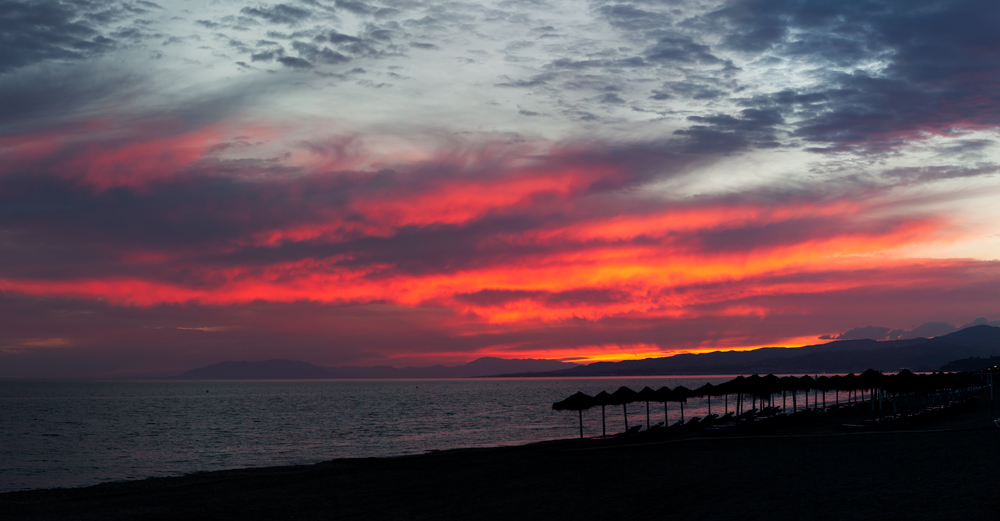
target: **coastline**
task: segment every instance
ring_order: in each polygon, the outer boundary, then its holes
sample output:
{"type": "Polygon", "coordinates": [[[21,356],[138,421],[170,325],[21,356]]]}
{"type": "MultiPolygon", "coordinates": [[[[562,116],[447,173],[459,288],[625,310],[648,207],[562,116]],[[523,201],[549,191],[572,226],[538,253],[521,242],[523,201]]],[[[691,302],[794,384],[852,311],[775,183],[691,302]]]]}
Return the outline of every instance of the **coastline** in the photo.
{"type": "Polygon", "coordinates": [[[766,436],[675,439],[654,442],[597,447],[574,440],[559,440],[512,447],[450,450],[410,456],[334,460],[313,465],[256,468],[197,473],[184,476],[109,483],[83,488],[31,490],[0,494],[0,507],[5,519],[171,519],[191,517],[222,519],[511,519],[606,519],[712,519],[738,516],[742,519],[894,519],[937,519],[947,516],[968,519],[995,519],[1000,503],[996,490],[995,462],[1000,460],[1000,430],[990,422],[989,401],[981,401],[972,408],[914,430],[840,434],[821,424],[766,436]]]}

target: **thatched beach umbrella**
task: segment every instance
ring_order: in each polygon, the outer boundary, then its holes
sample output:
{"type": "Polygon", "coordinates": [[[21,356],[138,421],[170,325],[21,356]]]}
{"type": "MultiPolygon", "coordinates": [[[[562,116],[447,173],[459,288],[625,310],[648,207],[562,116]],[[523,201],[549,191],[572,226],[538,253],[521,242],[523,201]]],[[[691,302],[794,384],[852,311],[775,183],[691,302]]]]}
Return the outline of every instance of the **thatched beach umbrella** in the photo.
{"type": "MultiPolygon", "coordinates": [[[[816,381],[812,377],[808,375],[804,375],[798,379],[800,388],[804,390],[805,402],[805,409],[809,409],[808,404],[809,396],[808,394],[810,390],[816,389],[816,381]]],[[[814,402],[814,408],[817,406],[814,402]]]]}
{"type": "Polygon", "coordinates": [[[668,407],[668,403],[673,399],[673,393],[667,386],[663,386],[656,390],[656,401],[664,403],[664,408],[665,418],[664,425],[669,428],[670,425],[669,420],[668,407]]]}
{"type": "Polygon", "coordinates": [[[638,393],[631,389],[625,386],[622,386],[610,396],[612,400],[611,404],[616,405],[622,405],[626,432],[628,429],[627,408],[627,404],[636,401],[638,393]]]}
{"type": "Polygon", "coordinates": [[[798,388],[798,379],[793,376],[781,377],[781,387],[783,391],[783,399],[782,406],[783,412],[787,413],[786,393],[791,391],[793,399],[793,412],[797,412],[797,402],[796,395],[798,388]]]}
{"type": "Polygon", "coordinates": [[[563,401],[553,403],[553,409],[558,411],[569,410],[573,410],[578,411],[579,417],[579,426],[580,438],[583,439],[583,434],[582,411],[590,408],[595,405],[594,398],[582,392],[578,392],[563,401]]]}
{"type": "Polygon", "coordinates": [[[692,392],[696,395],[707,397],[708,413],[710,416],[711,412],[711,396],[716,393],[716,388],[712,383],[707,383],[692,392]]]}
{"type": "Polygon", "coordinates": [[[739,392],[739,387],[742,383],[741,376],[715,386],[714,387],[714,392],[716,396],[724,396],[724,414],[729,414],[728,401],[728,395],[739,392]]]}
{"type": "Polygon", "coordinates": [[[606,432],[605,409],[606,405],[612,404],[612,396],[605,391],[601,391],[601,392],[594,396],[594,404],[601,406],[602,422],[602,437],[607,437],[606,432]]]}
{"type": "Polygon", "coordinates": [[[880,394],[881,388],[886,379],[883,374],[873,369],[868,369],[858,376],[858,380],[861,386],[869,391],[869,397],[871,401],[872,411],[876,411],[879,405],[876,393],[880,394]]]}
{"type": "Polygon", "coordinates": [[[672,392],[672,401],[678,402],[680,403],[681,421],[682,425],[684,422],[684,403],[686,403],[688,397],[690,397],[693,395],[691,390],[683,386],[676,386],[672,392]]]}
{"type": "Polygon", "coordinates": [[[762,384],[768,395],[768,405],[769,407],[773,406],[772,400],[775,395],[782,392],[782,379],[773,374],[768,374],[762,378],[762,384]]]}
{"type": "Polygon", "coordinates": [[[650,412],[649,405],[650,401],[657,401],[658,397],[657,392],[647,386],[638,392],[636,397],[640,401],[645,401],[646,405],[647,427],[647,431],[650,427],[650,412]]]}

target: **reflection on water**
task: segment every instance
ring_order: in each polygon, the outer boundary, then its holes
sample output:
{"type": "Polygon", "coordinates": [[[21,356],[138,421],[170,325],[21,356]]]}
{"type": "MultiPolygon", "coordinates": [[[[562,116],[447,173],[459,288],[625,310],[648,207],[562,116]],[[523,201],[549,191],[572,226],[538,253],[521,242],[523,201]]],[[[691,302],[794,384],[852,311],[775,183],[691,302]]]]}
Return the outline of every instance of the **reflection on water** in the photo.
{"type": "MultiPolygon", "coordinates": [[[[312,463],[336,458],[404,455],[451,448],[497,446],[579,436],[577,413],[552,411],[551,404],[580,390],[591,395],[626,385],[634,389],[684,386],[691,388],[728,381],[730,376],[561,379],[480,379],[466,380],[126,382],[114,381],[0,381],[0,491],[61,486],[82,486],[107,481],[244,467],[312,463]]],[[[583,412],[585,436],[601,435],[601,411],[599,407],[583,412]]],[[[606,407],[608,434],[625,430],[622,406],[606,407]]],[[[628,405],[628,425],[646,424],[646,407],[643,402],[628,405]]],[[[684,409],[685,419],[706,414],[706,401],[694,398],[684,409]]],[[[651,423],[664,421],[663,404],[650,404],[651,423]]],[[[669,404],[670,423],[680,420],[680,407],[669,404]]],[[[722,413],[723,402],[717,398],[712,404],[714,413],[722,413]]]]}

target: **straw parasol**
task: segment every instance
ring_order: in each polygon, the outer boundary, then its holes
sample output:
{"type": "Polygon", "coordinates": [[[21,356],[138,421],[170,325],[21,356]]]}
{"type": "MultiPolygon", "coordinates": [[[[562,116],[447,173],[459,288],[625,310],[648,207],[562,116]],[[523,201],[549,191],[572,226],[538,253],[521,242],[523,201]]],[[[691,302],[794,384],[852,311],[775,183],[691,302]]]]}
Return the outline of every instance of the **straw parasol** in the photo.
{"type": "Polygon", "coordinates": [[[667,386],[663,386],[656,390],[656,401],[664,403],[664,408],[665,418],[664,425],[669,428],[670,424],[669,421],[668,406],[668,402],[673,401],[673,392],[667,386]]]}
{"type": "Polygon", "coordinates": [[[601,392],[594,396],[594,404],[601,406],[602,422],[602,438],[607,436],[606,432],[605,409],[606,405],[612,404],[612,396],[605,391],[601,391],[601,392]]]}
{"type": "Polygon", "coordinates": [[[582,411],[590,408],[594,406],[595,402],[594,398],[582,392],[578,392],[563,401],[553,403],[552,408],[557,411],[570,410],[578,411],[579,417],[579,426],[580,438],[583,439],[583,434],[582,411]]]}
{"type": "Polygon", "coordinates": [[[672,391],[672,401],[679,402],[680,404],[681,419],[681,423],[685,422],[684,421],[684,403],[686,403],[688,397],[693,396],[693,392],[689,389],[683,386],[679,385],[672,391]]]}
{"type": "Polygon", "coordinates": [[[658,395],[656,391],[647,386],[637,393],[636,397],[638,401],[643,401],[646,403],[647,431],[650,427],[650,412],[649,403],[652,401],[658,401],[658,395]]]}
{"type": "Polygon", "coordinates": [[[625,430],[628,431],[627,404],[637,401],[638,393],[631,389],[625,386],[622,386],[611,395],[612,400],[611,404],[616,405],[622,405],[625,424],[625,430]]]}

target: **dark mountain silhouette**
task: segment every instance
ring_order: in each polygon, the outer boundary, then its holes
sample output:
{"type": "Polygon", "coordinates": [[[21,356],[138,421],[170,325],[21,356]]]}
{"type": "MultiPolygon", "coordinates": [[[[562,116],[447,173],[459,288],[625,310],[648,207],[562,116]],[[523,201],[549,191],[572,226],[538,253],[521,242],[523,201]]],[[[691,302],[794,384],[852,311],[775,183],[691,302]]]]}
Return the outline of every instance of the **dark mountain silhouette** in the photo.
{"type": "Polygon", "coordinates": [[[184,372],[176,377],[180,379],[348,379],[461,378],[491,376],[534,377],[568,377],[708,374],[793,373],[859,373],[870,368],[886,371],[908,368],[914,371],[936,371],[955,360],[991,356],[1000,349],[1000,327],[978,325],[930,339],[924,338],[887,341],[863,340],[840,340],[827,343],[796,348],[765,348],[749,351],[726,351],[617,362],[603,362],[581,365],[553,360],[481,358],[464,365],[396,368],[388,366],[364,367],[322,367],[299,361],[285,360],[270,360],[258,362],[228,361],[184,372]]]}
{"type": "Polygon", "coordinates": [[[461,378],[487,376],[501,373],[551,371],[575,367],[577,364],[554,360],[534,359],[504,359],[492,357],[483,357],[464,365],[449,367],[441,365],[417,368],[412,367],[398,368],[387,366],[365,367],[321,367],[306,362],[278,359],[254,362],[240,361],[227,361],[187,371],[177,376],[178,379],[331,379],[368,378],[374,379],[411,378],[461,378]]]}
{"type": "Polygon", "coordinates": [[[892,370],[907,368],[916,371],[934,371],[950,361],[966,357],[989,356],[1000,347],[1000,328],[981,324],[932,339],[923,338],[888,341],[862,340],[843,340],[796,348],[765,348],[749,351],[722,351],[698,354],[684,354],[661,358],[616,362],[600,362],[560,371],[508,374],[502,376],[562,377],[663,375],[674,374],[829,373],[862,372],[867,369],[892,370]]]}
{"type": "Polygon", "coordinates": [[[990,368],[1000,366],[1000,357],[995,356],[985,358],[979,357],[973,357],[950,362],[941,367],[942,371],[956,372],[969,371],[981,371],[990,368]]]}

